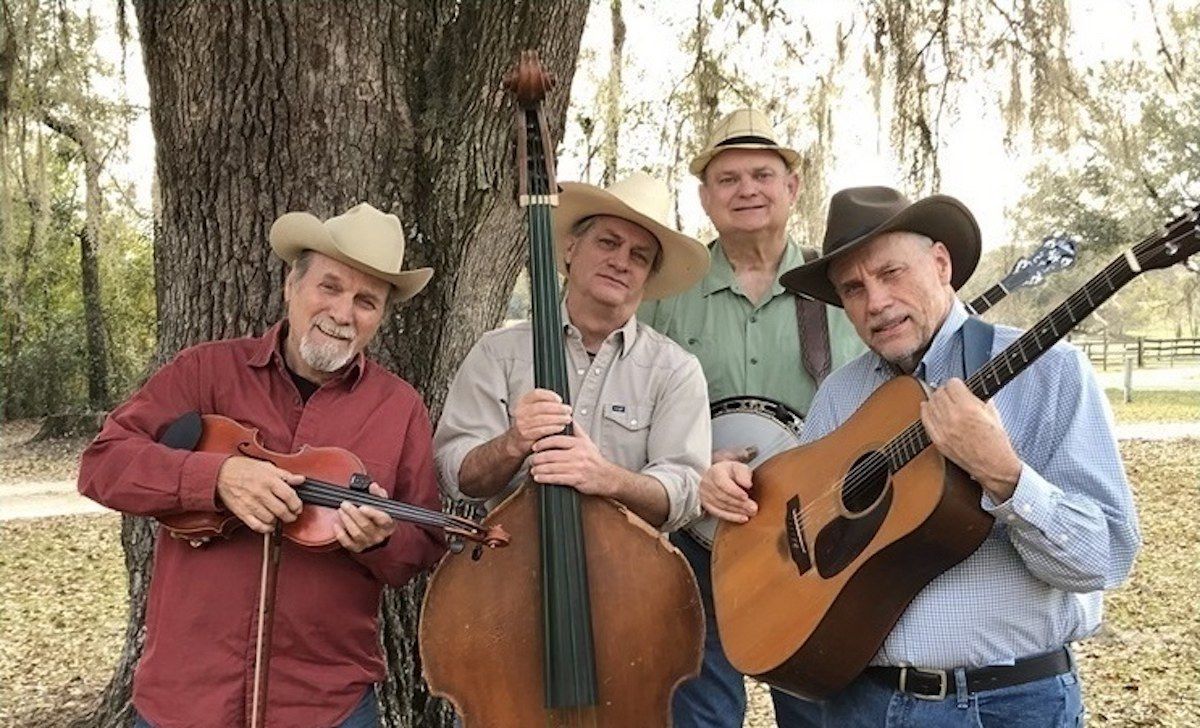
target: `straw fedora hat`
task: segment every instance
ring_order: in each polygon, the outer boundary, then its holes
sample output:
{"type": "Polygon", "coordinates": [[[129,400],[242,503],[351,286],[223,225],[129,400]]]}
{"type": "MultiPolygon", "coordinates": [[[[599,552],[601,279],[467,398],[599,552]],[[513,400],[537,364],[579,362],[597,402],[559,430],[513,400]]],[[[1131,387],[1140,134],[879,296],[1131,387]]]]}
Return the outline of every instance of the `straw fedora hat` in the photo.
{"type": "Polygon", "coordinates": [[[900,192],[889,187],[874,186],[844,189],[834,194],[830,202],[821,257],[786,272],[780,278],[780,284],[792,292],[841,307],[841,301],[828,276],[828,268],[831,262],[882,234],[899,231],[919,233],[945,245],[951,257],[951,284],[956,291],[970,278],[979,260],[981,248],[980,229],[972,213],[957,199],[944,195],[934,195],[912,202],[900,192]]]}
{"type": "Polygon", "coordinates": [[[432,267],[401,271],[405,248],[405,236],[399,219],[394,214],[384,214],[366,202],[354,206],[341,215],[322,221],[309,212],[289,212],[278,218],[271,227],[269,238],[271,247],[280,258],[290,264],[305,250],[313,250],[391,284],[399,301],[407,300],[423,289],[433,275],[432,267]]]}
{"type": "Polygon", "coordinates": [[[663,298],[686,290],[702,278],[709,267],[708,248],[696,240],[672,229],[668,224],[671,207],[670,193],[664,183],[640,171],[605,188],[577,182],[560,183],[559,205],[553,209],[553,222],[559,271],[566,274],[564,257],[572,228],[586,218],[602,215],[617,217],[639,225],[652,234],[660,244],[662,260],[660,268],[647,279],[643,295],[644,300],[663,298]]]}
{"type": "Polygon", "coordinates": [[[731,149],[761,149],[775,151],[783,158],[789,171],[794,170],[800,162],[800,153],[778,143],[778,136],[765,114],[757,110],[743,107],[728,114],[715,125],[704,149],[690,162],[689,170],[693,175],[703,178],[704,170],[714,157],[724,151],[731,149]]]}

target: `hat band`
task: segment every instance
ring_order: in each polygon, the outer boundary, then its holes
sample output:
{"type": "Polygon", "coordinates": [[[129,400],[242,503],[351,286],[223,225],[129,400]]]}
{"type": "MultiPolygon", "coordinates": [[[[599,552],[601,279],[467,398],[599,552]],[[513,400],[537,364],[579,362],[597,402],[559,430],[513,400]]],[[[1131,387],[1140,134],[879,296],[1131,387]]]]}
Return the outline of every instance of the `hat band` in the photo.
{"type": "Polygon", "coordinates": [[[714,145],[714,147],[720,147],[738,144],[759,144],[773,146],[779,146],[776,142],[768,138],[760,136],[747,135],[745,136],[739,136],[726,139],[714,145]]]}

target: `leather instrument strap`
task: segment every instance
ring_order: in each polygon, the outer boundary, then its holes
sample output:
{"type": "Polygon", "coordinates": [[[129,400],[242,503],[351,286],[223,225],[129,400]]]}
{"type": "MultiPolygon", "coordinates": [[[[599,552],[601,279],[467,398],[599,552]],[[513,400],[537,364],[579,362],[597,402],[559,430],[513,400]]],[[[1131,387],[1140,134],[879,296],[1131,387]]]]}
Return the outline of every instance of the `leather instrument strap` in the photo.
{"type": "MultiPolygon", "coordinates": [[[[795,296],[801,359],[805,370],[819,387],[831,370],[832,361],[826,303],[795,296]]],[[[801,248],[805,262],[809,262],[818,256],[817,252],[809,248],[801,248]]]]}

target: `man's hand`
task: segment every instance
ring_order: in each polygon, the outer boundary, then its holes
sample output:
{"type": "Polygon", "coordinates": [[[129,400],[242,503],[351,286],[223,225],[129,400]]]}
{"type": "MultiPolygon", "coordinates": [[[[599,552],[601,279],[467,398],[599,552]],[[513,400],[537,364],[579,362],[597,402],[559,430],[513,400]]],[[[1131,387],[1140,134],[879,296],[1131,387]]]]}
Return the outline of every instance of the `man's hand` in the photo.
{"type": "Polygon", "coordinates": [[[233,456],[224,461],[218,472],[216,491],[221,503],[252,530],[261,533],[271,533],[277,521],[288,523],[295,521],[301,511],[303,504],[292,486],[303,483],[304,477],[279,468],[271,463],[242,456],[233,456]]]}
{"type": "Polygon", "coordinates": [[[575,423],[573,435],[554,435],[537,440],[533,445],[534,454],[531,460],[530,474],[537,483],[571,486],[583,494],[616,497],[614,486],[618,480],[612,466],[600,453],[597,447],[581,426],[575,423]]]}
{"type": "MultiPolygon", "coordinates": [[[[708,513],[718,518],[735,523],[744,523],[757,513],[757,505],[749,496],[747,492],[752,486],[752,471],[748,465],[739,459],[725,459],[713,464],[703,475],[700,482],[700,498],[703,509],[708,513]]],[[[748,451],[743,454],[753,457],[748,451]]],[[[719,453],[713,453],[715,459],[719,453]]]]}
{"type": "MultiPolygon", "coordinates": [[[[343,501],[339,508],[340,523],[336,521],[333,525],[338,542],[345,548],[355,553],[359,553],[384,541],[395,531],[396,523],[387,513],[370,506],[360,506],[343,501]]],[[[384,498],[388,497],[387,492],[376,483],[371,483],[368,490],[371,494],[384,498]]]]}
{"type": "Polygon", "coordinates": [[[571,421],[571,407],[563,403],[558,394],[544,389],[533,389],[519,398],[513,411],[513,424],[506,433],[506,450],[510,456],[524,458],[533,452],[534,443],[542,438],[559,434],[571,421]]]}
{"type": "Polygon", "coordinates": [[[995,407],[991,402],[985,404],[972,393],[961,379],[951,379],[941,388],[932,393],[927,401],[921,403],[921,420],[931,441],[941,454],[957,464],[978,481],[996,503],[1007,501],[1013,494],[1021,472],[1021,462],[1012,446],[995,407]]]}

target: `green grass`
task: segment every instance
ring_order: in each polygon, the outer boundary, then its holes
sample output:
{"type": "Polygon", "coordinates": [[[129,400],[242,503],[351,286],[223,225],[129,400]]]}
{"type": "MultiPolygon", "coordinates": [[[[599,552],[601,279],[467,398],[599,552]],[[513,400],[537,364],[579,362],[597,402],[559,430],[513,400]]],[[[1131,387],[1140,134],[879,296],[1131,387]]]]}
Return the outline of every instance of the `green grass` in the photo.
{"type": "Polygon", "coordinates": [[[1140,391],[1135,388],[1132,402],[1124,403],[1121,389],[1111,388],[1106,390],[1116,421],[1120,423],[1155,422],[1177,422],[1200,421],[1200,390],[1184,391],[1156,391],[1150,390],[1140,391]]]}

